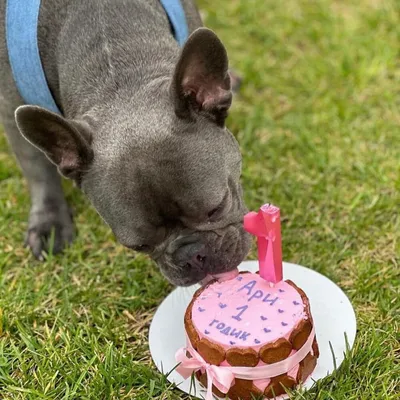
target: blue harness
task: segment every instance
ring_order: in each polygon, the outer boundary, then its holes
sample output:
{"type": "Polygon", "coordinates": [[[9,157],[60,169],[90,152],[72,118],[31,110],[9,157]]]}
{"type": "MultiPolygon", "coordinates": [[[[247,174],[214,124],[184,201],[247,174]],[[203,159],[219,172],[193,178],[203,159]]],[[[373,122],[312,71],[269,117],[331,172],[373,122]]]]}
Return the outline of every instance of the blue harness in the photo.
{"type": "MultiPolygon", "coordinates": [[[[6,9],[6,37],[9,59],[13,75],[18,91],[26,104],[40,106],[56,113],[61,113],[55,102],[51,92],[48,86],[39,53],[37,36],[39,13],[41,0],[7,0],[6,9]]],[[[160,0],[169,19],[173,29],[174,36],[181,47],[188,38],[188,28],[183,8],[180,0],[160,0]]]]}

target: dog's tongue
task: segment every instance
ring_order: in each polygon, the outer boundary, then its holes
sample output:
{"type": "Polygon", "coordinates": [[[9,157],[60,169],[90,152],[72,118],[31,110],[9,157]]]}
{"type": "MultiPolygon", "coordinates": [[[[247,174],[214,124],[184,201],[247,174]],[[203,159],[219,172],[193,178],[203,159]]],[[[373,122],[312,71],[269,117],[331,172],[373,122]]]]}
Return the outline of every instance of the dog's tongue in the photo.
{"type": "Polygon", "coordinates": [[[238,269],[236,269],[231,271],[219,274],[212,275],[208,275],[201,281],[201,285],[203,286],[207,284],[211,281],[215,279],[216,279],[220,282],[223,282],[229,280],[234,279],[239,273],[238,269]]]}

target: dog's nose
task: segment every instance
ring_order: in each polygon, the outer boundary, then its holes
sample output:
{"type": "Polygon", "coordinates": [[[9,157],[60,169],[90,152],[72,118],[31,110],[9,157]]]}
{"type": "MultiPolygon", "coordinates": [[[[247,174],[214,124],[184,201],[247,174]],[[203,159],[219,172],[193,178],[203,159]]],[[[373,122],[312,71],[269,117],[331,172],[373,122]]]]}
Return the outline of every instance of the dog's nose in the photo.
{"type": "Polygon", "coordinates": [[[174,260],[177,265],[181,265],[188,269],[204,271],[207,269],[207,256],[205,247],[201,244],[197,243],[193,243],[191,244],[187,244],[177,249],[174,255],[174,260]]]}
{"type": "Polygon", "coordinates": [[[192,257],[192,259],[188,261],[188,265],[189,263],[191,266],[201,270],[205,269],[206,265],[207,259],[205,252],[206,251],[200,251],[192,257]]]}

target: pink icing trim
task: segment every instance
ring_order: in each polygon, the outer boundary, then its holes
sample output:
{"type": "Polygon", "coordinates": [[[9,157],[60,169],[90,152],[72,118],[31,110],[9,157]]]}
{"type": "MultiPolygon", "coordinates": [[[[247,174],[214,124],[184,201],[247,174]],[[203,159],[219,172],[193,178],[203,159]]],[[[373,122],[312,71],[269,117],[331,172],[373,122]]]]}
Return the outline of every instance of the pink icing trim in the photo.
{"type": "MultiPolygon", "coordinates": [[[[263,392],[264,392],[270,382],[269,378],[265,379],[259,380],[254,380],[253,382],[256,387],[263,392]]],[[[299,370],[301,364],[297,364],[294,368],[290,370],[287,374],[294,379],[297,380],[297,374],[299,370]]],[[[225,361],[220,365],[228,365],[229,367],[229,364],[225,361]]],[[[292,355],[296,353],[296,352],[294,349],[290,355],[292,355]]],[[[315,356],[314,352],[311,348],[311,352],[313,356],[315,356]]],[[[259,365],[267,365],[264,363],[260,362],[259,365]]],[[[305,379],[306,382],[310,375],[305,379]]]]}
{"type": "Polygon", "coordinates": [[[266,378],[268,379],[254,380],[253,383],[260,391],[264,392],[266,388],[269,384],[271,380],[272,379],[266,378]]]}
{"type": "MultiPolygon", "coordinates": [[[[266,378],[268,379],[254,380],[253,382],[254,384],[260,391],[264,392],[271,380],[272,379],[266,378]]],[[[294,379],[298,378],[297,377],[297,373],[299,369],[299,365],[298,363],[295,367],[290,370],[287,374],[294,379]]]]}
{"type": "Polygon", "coordinates": [[[232,347],[241,347],[252,348],[258,351],[262,346],[283,337],[288,338],[293,330],[301,320],[305,318],[304,305],[301,297],[297,290],[283,280],[275,285],[267,282],[256,274],[247,273],[239,275],[233,280],[213,283],[203,291],[195,301],[192,308],[192,321],[200,337],[209,339],[221,345],[226,349],[232,347]]]}

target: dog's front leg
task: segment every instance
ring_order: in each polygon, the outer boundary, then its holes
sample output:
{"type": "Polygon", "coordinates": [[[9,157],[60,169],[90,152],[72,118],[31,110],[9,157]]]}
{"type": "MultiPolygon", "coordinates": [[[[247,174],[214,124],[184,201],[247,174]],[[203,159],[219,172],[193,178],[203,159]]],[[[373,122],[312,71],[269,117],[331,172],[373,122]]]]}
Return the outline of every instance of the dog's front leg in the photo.
{"type": "Polygon", "coordinates": [[[31,197],[31,207],[26,238],[26,244],[37,258],[43,259],[43,252],[49,250],[50,239],[52,232],[54,232],[53,253],[61,251],[66,244],[72,241],[74,234],[74,228],[72,219],[72,215],[64,196],[61,184],[61,178],[57,171],[57,168],[48,160],[44,154],[29,143],[20,133],[16,125],[13,114],[10,109],[8,116],[2,116],[6,135],[27,180],[29,186],[31,197]]]}

